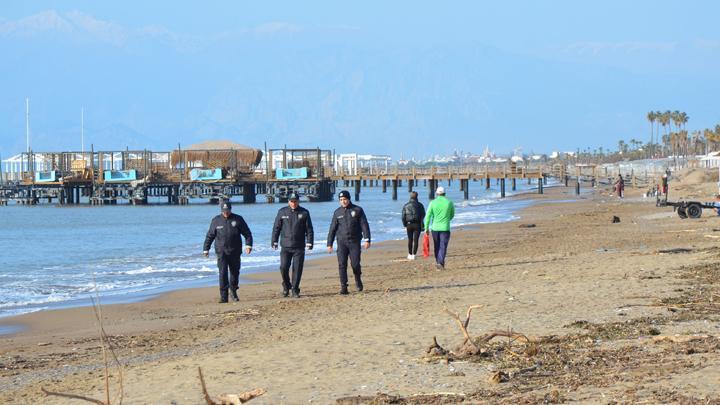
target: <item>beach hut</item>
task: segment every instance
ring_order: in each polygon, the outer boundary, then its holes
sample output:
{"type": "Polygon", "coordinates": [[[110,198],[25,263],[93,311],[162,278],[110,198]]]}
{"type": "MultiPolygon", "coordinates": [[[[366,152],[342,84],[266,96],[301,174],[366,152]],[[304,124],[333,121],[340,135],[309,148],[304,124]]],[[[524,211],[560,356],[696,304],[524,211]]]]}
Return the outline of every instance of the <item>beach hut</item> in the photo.
{"type": "Polygon", "coordinates": [[[263,154],[261,150],[225,140],[213,140],[187,146],[187,148],[175,150],[170,154],[170,165],[174,171],[182,173],[184,177],[194,181],[207,181],[231,178],[241,175],[247,175],[252,174],[261,161],[263,154]]]}

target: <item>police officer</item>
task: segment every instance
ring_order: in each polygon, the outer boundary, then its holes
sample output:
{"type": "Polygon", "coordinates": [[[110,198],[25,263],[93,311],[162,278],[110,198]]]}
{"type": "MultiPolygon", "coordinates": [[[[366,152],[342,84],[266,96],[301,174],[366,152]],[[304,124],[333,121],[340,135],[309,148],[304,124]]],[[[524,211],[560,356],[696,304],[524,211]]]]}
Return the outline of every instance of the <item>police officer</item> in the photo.
{"type": "Polygon", "coordinates": [[[221,214],[213,218],[206,236],[203,247],[203,256],[208,257],[211,244],[215,241],[215,250],[219,272],[220,303],[228,303],[228,288],[234,302],[239,300],[237,293],[239,273],[241,265],[242,242],[241,235],[245,238],[245,253],[250,254],[252,250],[253,238],[249,228],[243,217],[232,213],[232,207],[230,202],[224,202],[221,206],[221,214]]]}
{"type": "Polygon", "coordinates": [[[312,250],[314,237],[312,222],[309,211],[299,205],[299,199],[297,194],[293,192],[289,195],[288,206],[281,208],[278,212],[274,223],[271,240],[272,248],[277,250],[279,238],[281,247],[280,258],[280,269],[283,286],[283,296],[287,297],[291,289],[293,298],[299,298],[299,287],[302,274],[305,255],[305,249],[312,250]],[[292,262],[292,282],[289,276],[289,270],[292,262]]]}
{"type": "Polygon", "coordinates": [[[334,211],[327,239],[327,249],[330,254],[333,250],[333,241],[337,235],[337,254],[341,287],[340,295],[348,295],[347,282],[348,284],[347,269],[348,259],[349,257],[354,276],[357,291],[363,291],[363,285],[361,278],[361,239],[365,239],[364,248],[369,249],[371,242],[371,238],[369,226],[364,210],[350,201],[350,193],[344,190],[339,193],[340,207],[334,211]]]}

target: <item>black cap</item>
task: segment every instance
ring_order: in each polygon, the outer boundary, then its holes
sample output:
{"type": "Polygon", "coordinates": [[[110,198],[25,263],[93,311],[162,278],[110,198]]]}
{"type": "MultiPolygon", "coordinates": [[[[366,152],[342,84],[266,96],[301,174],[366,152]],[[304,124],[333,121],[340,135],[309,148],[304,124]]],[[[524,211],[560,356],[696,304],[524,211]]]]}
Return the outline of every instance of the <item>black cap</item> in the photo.
{"type": "Polygon", "coordinates": [[[350,194],[347,190],[343,190],[339,193],[338,198],[348,198],[346,199],[350,200],[350,194]]]}
{"type": "Polygon", "coordinates": [[[224,212],[229,212],[232,210],[232,206],[230,202],[229,201],[227,202],[223,202],[225,203],[221,204],[221,211],[224,212]]]}
{"type": "Polygon", "coordinates": [[[293,192],[288,195],[288,200],[299,200],[299,197],[297,193],[293,192]]]}

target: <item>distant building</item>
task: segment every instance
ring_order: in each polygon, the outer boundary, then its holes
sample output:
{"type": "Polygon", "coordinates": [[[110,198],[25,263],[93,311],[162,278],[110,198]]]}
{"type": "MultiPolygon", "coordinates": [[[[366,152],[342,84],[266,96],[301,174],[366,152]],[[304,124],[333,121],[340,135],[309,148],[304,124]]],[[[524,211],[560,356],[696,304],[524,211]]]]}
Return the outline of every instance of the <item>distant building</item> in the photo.
{"type": "Polygon", "coordinates": [[[360,168],[365,173],[373,174],[388,172],[390,164],[392,160],[389,155],[374,155],[368,154],[362,155],[355,153],[347,153],[345,154],[337,154],[335,160],[335,172],[350,175],[357,175],[360,168]]]}

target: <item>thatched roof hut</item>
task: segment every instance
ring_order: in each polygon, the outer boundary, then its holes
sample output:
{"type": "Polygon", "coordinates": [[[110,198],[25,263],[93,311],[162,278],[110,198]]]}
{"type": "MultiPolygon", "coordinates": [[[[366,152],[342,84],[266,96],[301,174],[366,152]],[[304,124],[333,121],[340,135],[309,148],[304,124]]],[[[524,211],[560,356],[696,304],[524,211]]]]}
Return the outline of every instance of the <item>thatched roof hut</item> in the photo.
{"type": "Polygon", "coordinates": [[[264,153],[260,150],[225,140],[214,140],[191,145],[181,150],[172,151],[171,164],[175,167],[184,163],[183,167],[204,168],[252,169],[259,164],[264,153]]]}

